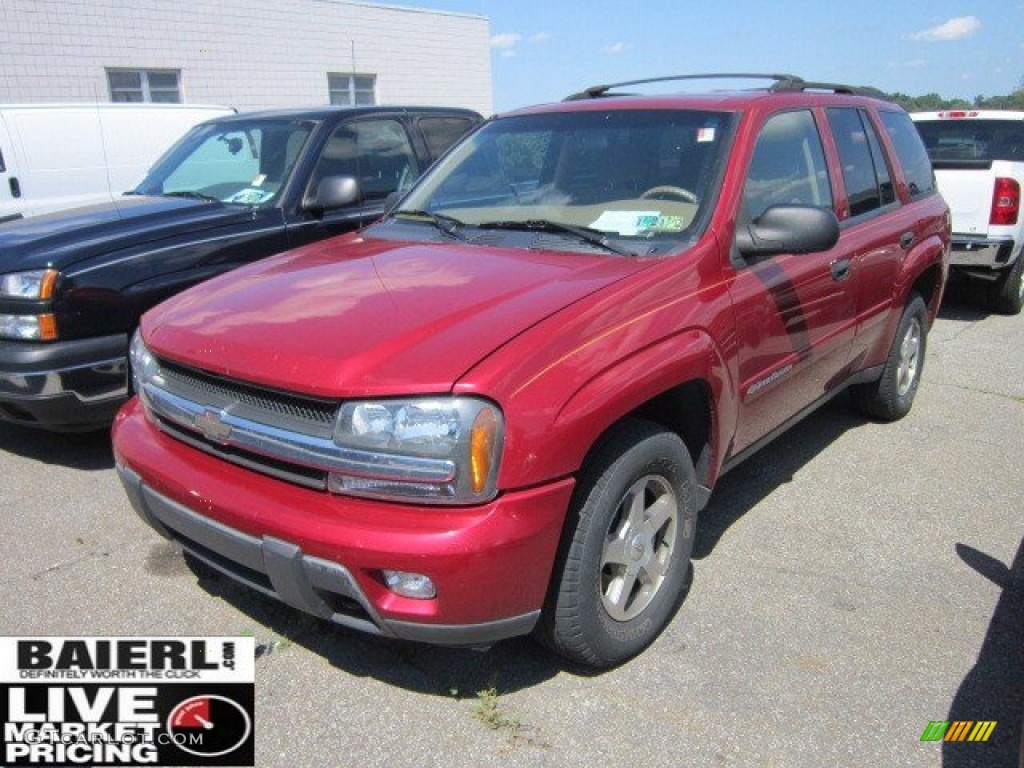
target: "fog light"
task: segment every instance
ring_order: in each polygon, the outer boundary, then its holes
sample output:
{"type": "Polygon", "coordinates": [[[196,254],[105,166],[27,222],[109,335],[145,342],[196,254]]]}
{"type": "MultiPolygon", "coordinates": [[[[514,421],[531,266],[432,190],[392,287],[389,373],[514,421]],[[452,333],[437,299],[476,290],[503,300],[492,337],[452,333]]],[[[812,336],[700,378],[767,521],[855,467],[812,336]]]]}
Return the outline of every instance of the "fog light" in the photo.
{"type": "Polygon", "coordinates": [[[390,590],[401,596],[418,599],[430,599],[436,597],[436,590],[432,581],[428,576],[421,574],[387,570],[381,570],[385,583],[390,590]]]}

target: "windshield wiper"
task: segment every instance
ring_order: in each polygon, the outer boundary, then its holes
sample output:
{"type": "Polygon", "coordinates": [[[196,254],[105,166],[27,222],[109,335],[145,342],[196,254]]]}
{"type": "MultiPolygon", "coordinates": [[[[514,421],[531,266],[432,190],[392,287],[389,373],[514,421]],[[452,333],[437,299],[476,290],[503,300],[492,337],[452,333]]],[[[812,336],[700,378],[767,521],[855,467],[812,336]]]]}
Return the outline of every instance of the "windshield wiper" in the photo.
{"type": "Polygon", "coordinates": [[[163,196],[176,197],[180,198],[200,200],[208,202],[221,202],[218,198],[214,197],[190,190],[177,190],[175,191],[163,193],[163,196]]]}
{"type": "Polygon", "coordinates": [[[423,210],[400,210],[393,213],[393,217],[425,218],[439,230],[445,234],[455,239],[465,241],[466,237],[458,231],[465,223],[454,217],[423,210]]]}
{"type": "Polygon", "coordinates": [[[482,229],[503,229],[533,231],[549,232],[572,235],[578,239],[622,256],[637,256],[634,252],[621,248],[610,243],[606,233],[590,228],[566,224],[546,219],[531,219],[529,220],[507,220],[486,222],[476,225],[482,229]]]}

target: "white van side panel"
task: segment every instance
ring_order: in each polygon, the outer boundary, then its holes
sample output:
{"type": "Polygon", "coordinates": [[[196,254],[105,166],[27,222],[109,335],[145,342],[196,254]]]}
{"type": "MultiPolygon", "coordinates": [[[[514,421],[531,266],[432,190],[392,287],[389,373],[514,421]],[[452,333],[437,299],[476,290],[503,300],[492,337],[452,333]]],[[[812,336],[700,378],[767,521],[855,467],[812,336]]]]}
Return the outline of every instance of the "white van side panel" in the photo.
{"type": "Polygon", "coordinates": [[[9,218],[20,214],[20,201],[14,199],[11,184],[11,178],[17,179],[17,156],[2,113],[0,113],[0,223],[9,218]]]}
{"type": "Polygon", "coordinates": [[[21,169],[20,182],[24,215],[33,215],[49,211],[75,207],[110,200],[103,155],[103,145],[96,111],[70,110],[58,113],[47,110],[12,111],[8,123],[10,131],[16,135],[21,151],[19,162],[21,169]]]}

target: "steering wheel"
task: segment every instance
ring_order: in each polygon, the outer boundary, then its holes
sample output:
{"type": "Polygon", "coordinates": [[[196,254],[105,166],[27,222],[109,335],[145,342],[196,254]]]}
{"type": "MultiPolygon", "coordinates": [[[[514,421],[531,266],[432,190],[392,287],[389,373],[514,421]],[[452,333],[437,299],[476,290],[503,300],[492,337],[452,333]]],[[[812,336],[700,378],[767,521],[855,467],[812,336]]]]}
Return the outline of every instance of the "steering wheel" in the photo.
{"type": "Polygon", "coordinates": [[[689,203],[698,204],[699,200],[696,194],[691,191],[681,187],[668,185],[654,187],[647,190],[640,195],[640,199],[647,199],[668,196],[675,197],[689,203]]]}

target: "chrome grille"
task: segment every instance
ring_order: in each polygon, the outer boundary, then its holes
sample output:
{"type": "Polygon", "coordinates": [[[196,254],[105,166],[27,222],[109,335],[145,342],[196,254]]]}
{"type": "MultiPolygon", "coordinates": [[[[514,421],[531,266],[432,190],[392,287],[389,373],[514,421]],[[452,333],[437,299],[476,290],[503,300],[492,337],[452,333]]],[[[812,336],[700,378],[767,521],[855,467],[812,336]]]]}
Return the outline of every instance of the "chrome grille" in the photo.
{"type": "Polygon", "coordinates": [[[302,428],[303,424],[309,426],[304,431],[327,437],[332,432],[339,403],[284,393],[224,378],[161,360],[160,369],[166,383],[166,389],[176,395],[216,408],[230,408],[235,412],[261,422],[289,429],[302,428]]]}
{"type": "Polygon", "coordinates": [[[160,360],[159,374],[144,385],[144,391],[154,419],[165,433],[191,446],[237,465],[303,486],[323,490],[327,488],[327,474],[340,450],[332,441],[335,419],[340,403],[277,391],[160,360]]]}

